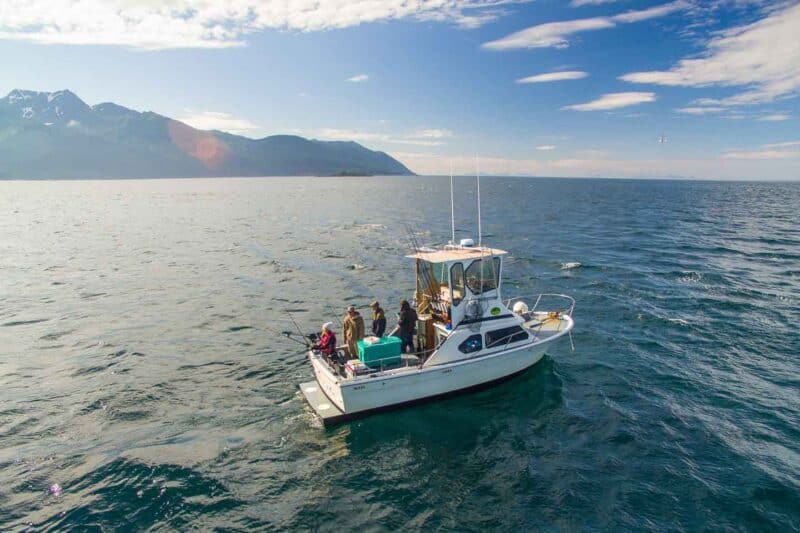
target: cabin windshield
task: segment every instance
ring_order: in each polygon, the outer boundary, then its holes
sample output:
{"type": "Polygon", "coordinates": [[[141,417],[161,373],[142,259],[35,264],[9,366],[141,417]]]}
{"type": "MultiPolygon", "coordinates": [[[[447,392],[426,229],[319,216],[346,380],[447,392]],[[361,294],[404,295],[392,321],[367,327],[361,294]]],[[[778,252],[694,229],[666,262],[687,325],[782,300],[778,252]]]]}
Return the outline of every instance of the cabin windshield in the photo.
{"type": "Polygon", "coordinates": [[[438,285],[442,287],[449,287],[448,279],[447,268],[447,263],[428,263],[431,267],[434,276],[438,285]]]}
{"type": "Polygon", "coordinates": [[[459,262],[454,264],[451,268],[452,288],[452,303],[454,306],[458,306],[465,296],[465,290],[464,269],[462,263],[459,262]]]}
{"type": "Polygon", "coordinates": [[[500,267],[500,257],[494,257],[492,258],[480,259],[472,262],[466,271],[466,283],[472,293],[476,295],[479,295],[489,291],[497,289],[499,285],[500,267]]]}

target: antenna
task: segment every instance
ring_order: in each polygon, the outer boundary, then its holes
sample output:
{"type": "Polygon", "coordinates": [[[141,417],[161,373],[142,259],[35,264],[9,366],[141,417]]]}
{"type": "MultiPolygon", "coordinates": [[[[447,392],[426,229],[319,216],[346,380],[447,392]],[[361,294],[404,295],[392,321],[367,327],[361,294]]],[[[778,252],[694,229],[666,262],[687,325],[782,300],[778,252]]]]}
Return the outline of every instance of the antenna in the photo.
{"type": "Polygon", "coordinates": [[[481,216],[481,205],[480,182],[480,173],[479,160],[476,154],[476,169],[477,191],[477,197],[478,219],[478,246],[481,247],[482,245],[482,239],[481,216]]]}
{"type": "Polygon", "coordinates": [[[454,199],[453,176],[453,165],[451,159],[450,166],[450,189],[451,211],[451,244],[455,244],[455,236],[454,213],[454,199]]]}

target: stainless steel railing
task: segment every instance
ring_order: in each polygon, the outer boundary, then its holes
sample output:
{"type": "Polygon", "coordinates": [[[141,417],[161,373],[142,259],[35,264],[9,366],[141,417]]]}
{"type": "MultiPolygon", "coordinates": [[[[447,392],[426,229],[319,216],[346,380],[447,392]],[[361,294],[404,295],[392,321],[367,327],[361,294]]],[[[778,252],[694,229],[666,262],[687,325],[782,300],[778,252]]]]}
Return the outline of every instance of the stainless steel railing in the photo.
{"type": "Polygon", "coordinates": [[[557,299],[566,300],[566,304],[563,304],[555,309],[547,309],[547,311],[560,313],[572,317],[576,303],[575,299],[568,295],[555,293],[542,293],[535,296],[521,297],[512,298],[505,301],[504,303],[511,311],[513,306],[517,302],[527,303],[527,301],[534,301],[533,306],[528,309],[528,313],[532,314],[535,313],[543,298],[547,300],[552,299],[557,299]]]}

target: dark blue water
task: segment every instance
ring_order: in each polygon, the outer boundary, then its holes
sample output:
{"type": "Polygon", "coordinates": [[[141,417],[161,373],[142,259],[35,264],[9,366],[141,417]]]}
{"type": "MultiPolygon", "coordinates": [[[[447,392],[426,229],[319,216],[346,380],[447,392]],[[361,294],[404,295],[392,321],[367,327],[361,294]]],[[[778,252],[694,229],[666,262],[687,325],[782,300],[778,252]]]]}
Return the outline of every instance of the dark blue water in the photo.
{"type": "MultiPolygon", "coordinates": [[[[377,297],[390,309],[414,287],[404,224],[414,225],[423,244],[449,238],[448,179],[310,179],[0,182],[0,530],[368,529],[443,530],[799,530],[800,514],[800,184],[584,180],[484,179],[484,241],[511,252],[506,271],[505,296],[561,291],[577,298],[574,353],[566,338],[528,373],[492,390],[322,429],[298,396],[296,384],[313,376],[298,346],[272,334],[268,328],[286,329],[288,311],[306,328],[314,329],[349,302],[362,306],[377,297]],[[563,271],[560,264],[576,261],[583,266],[563,271]]],[[[458,237],[474,236],[474,180],[458,179],[456,192],[458,237]]]]}

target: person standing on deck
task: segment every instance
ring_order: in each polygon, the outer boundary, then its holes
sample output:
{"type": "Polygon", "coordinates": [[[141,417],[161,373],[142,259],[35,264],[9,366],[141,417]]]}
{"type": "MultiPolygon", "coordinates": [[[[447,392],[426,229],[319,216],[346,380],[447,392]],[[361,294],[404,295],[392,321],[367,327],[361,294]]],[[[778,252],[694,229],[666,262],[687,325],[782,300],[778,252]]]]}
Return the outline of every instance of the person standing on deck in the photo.
{"type": "Polygon", "coordinates": [[[385,331],[386,327],[386,320],[384,311],[381,307],[378,301],[374,301],[370,306],[373,312],[372,328],[372,332],[374,336],[378,337],[382,337],[385,331]]]}
{"type": "Polygon", "coordinates": [[[417,320],[417,312],[412,308],[407,300],[401,300],[400,304],[401,304],[400,312],[398,315],[398,325],[399,329],[398,334],[401,340],[401,352],[406,354],[406,347],[410,347],[412,354],[415,350],[413,339],[415,329],[417,320]]]}
{"type": "Polygon", "coordinates": [[[354,306],[349,306],[343,321],[344,340],[348,347],[349,355],[352,359],[358,357],[357,341],[363,339],[365,334],[365,329],[364,320],[354,306]]]}

